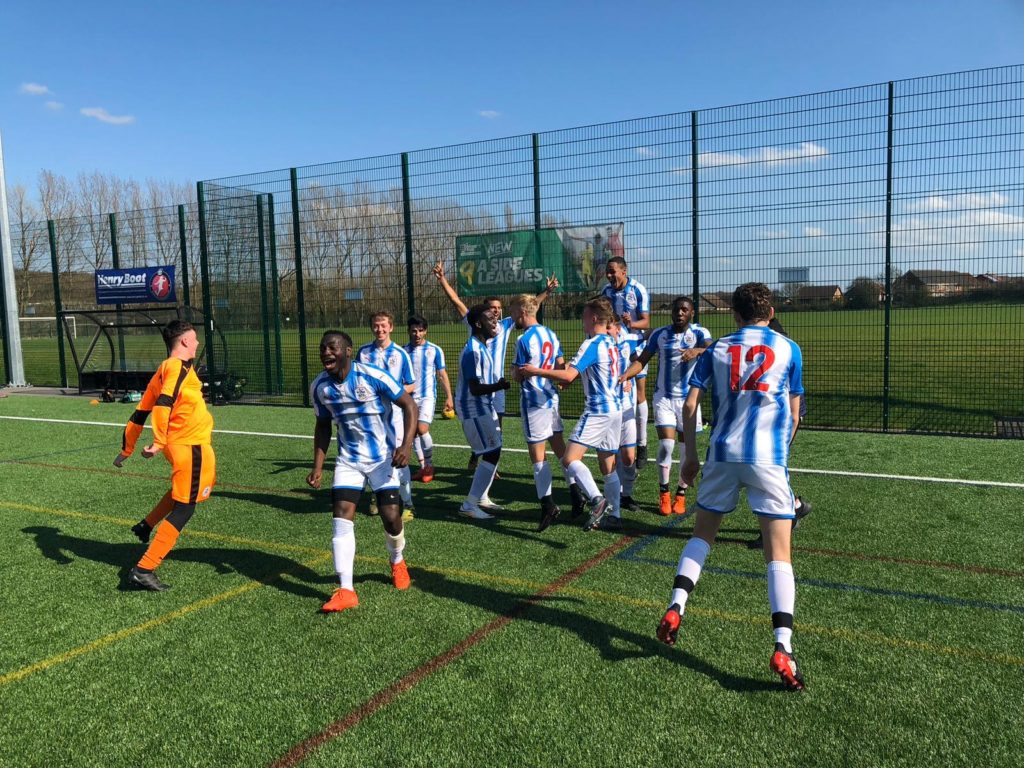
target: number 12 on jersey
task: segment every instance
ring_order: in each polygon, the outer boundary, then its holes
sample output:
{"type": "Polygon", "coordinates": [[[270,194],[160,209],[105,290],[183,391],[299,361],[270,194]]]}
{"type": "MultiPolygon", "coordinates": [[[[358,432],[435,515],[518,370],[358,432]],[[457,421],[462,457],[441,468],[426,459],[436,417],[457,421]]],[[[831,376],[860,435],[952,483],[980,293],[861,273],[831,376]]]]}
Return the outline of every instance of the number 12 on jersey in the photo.
{"type": "Polygon", "coordinates": [[[757,345],[747,348],[744,355],[744,347],[740,345],[730,345],[727,349],[730,359],[730,388],[732,392],[749,391],[768,392],[768,384],[761,380],[767,371],[775,361],[775,355],[771,347],[763,345],[757,345]],[[741,366],[743,362],[754,363],[760,357],[760,362],[741,382],[741,366]]]}

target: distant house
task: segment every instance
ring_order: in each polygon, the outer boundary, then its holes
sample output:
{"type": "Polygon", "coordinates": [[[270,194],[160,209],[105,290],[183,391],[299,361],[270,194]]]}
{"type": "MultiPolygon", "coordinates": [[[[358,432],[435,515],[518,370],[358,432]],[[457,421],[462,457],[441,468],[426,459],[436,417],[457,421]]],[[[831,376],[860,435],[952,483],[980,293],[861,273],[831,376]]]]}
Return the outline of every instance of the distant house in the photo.
{"type": "Polygon", "coordinates": [[[909,270],[893,282],[894,295],[904,297],[917,295],[923,298],[941,298],[959,295],[990,285],[994,282],[977,278],[968,273],[955,271],[933,270],[909,270]]]}
{"type": "Polygon", "coordinates": [[[723,312],[731,310],[731,300],[732,296],[731,292],[701,293],[700,302],[700,312],[723,312]]]}
{"type": "Polygon", "coordinates": [[[839,302],[843,301],[843,293],[839,285],[806,285],[799,288],[794,298],[796,303],[801,304],[827,304],[839,302]]]}

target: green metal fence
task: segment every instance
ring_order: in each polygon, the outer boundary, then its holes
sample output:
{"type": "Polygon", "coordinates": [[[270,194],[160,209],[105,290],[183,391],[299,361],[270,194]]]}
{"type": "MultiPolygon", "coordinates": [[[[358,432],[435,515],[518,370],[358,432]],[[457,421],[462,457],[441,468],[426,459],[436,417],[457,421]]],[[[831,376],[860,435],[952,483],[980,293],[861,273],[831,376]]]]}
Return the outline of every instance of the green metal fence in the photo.
{"type": "MultiPolygon", "coordinates": [[[[213,370],[238,382],[241,401],[308,403],[308,386],[319,370],[316,348],[323,329],[340,326],[367,343],[369,315],[382,308],[396,315],[395,340],[405,343],[405,317],[414,310],[429,319],[429,338],[446,349],[452,380],[466,331],[431,272],[439,260],[454,285],[458,236],[560,228],[566,238],[586,226],[599,234],[577,236],[589,255],[609,245],[598,236],[606,225],[622,224],[622,244],[631,276],[648,287],[655,326],[668,322],[667,306],[677,294],[694,297],[701,322],[717,337],[733,328],[727,300],[735,285],[756,279],[774,287],[779,318],[804,350],[809,426],[1019,436],[1024,403],[1018,383],[1024,378],[1024,206],[1024,67],[1018,66],[907,80],[822,93],[201,182],[195,216],[199,243],[190,242],[196,300],[226,342],[213,370]]],[[[588,265],[594,291],[558,292],[544,306],[544,321],[560,334],[568,359],[582,340],[580,305],[601,286],[601,260],[588,265]]],[[[563,413],[578,414],[582,397],[576,387],[563,393],[563,413]]],[[[56,221],[58,256],[75,249],[60,243],[68,224],[56,221]]],[[[514,389],[506,402],[514,414],[518,401],[514,389]]],[[[542,280],[518,288],[539,292],[542,280]]]]}

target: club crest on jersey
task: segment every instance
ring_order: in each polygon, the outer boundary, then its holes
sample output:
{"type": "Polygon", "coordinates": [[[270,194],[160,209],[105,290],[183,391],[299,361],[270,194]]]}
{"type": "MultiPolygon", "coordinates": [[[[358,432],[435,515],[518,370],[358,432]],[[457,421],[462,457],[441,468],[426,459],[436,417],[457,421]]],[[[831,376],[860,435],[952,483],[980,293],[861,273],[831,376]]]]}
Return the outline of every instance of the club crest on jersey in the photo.
{"type": "Polygon", "coordinates": [[[631,310],[635,309],[637,304],[637,300],[636,296],[632,293],[625,294],[624,300],[626,307],[631,310]]]}
{"type": "Polygon", "coordinates": [[[687,347],[691,347],[695,346],[696,342],[696,336],[692,330],[693,329],[687,329],[683,336],[684,343],[687,347]]]}
{"type": "Polygon", "coordinates": [[[361,402],[366,402],[372,399],[373,395],[373,391],[364,385],[360,384],[355,389],[355,397],[361,402]]]}

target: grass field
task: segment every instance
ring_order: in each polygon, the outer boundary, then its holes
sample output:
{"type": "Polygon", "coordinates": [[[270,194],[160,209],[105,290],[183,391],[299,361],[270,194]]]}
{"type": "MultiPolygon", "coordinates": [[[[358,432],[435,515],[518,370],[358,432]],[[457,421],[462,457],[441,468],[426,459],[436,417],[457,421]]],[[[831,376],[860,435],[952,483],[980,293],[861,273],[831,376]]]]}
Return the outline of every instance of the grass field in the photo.
{"type": "MultiPolygon", "coordinates": [[[[538,535],[533,483],[518,422],[510,420],[495,499],[508,505],[494,524],[472,523],[455,514],[469,481],[465,449],[437,447],[438,477],[416,488],[417,518],[406,528],[413,587],[404,593],[390,587],[381,524],[361,514],[356,523],[358,609],[329,617],[316,612],[333,587],[328,492],[311,492],[303,485],[311,455],[312,414],[297,408],[217,408],[217,429],[293,436],[216,433],[219,482],[213,498],[201,507],[159,572],[173,590],[149,594],[124,589],[123,576],[142,551],[128,529],[167,488],[167,464],[133,457],[120,472],[111,466],[131,405],[90,406],[83,399],[12,396],[0,401],[0,571],[5,619],[0,627],[0,766],[367,766],[820,766],[1019,766],[1024,745],[1019,713],[1024,681],[1024,542],[1020,522],[1024,477],[1018,442],[811,432],[797,436],[792,463],[794,488],[816,507],[796,533],[794,558],[798,583],[795,646],[810,685],[803,694],[784,694],[767,666],[772,643],[761,554],[747,549],[756,525],[745,504],[728,518],[688,608],[677,647],[667,648],[653,639],[692,520],[628,512],[624,534],[584,533],[565,520],[538,535]],[[928,480],[935,477],[1018,484],[1014,487],[928,480]],[[884,479],[841,472],[885,473],[918,479],[884,479]]],[[[464,442],[456,422],[438,422],[435,442],[453,446],[464,442]]],[[[656,490],[652,466],[641,475],[637,496],[650,511],[656,490]]]]}
{"type": "MultiPolygon", "coordinates": [[[[893,310],[892,327],[889,428],[896,431],[951,432],[992,435],[995,417],[1024,417],[1024,404],[1018,383],[1024,378],[1024,305],[986,305],[978,304],[893,310]]],[[[804,351],[804,383],[808,393],[808,426],[881,430],[883,426],[884,317],[881,310],[780,313],[780,318],[804,351]]],[[[228,369],[248,380],[248,394],[268,392],[267,370],[272,380],[277,377],[276,351],[272,351],[270,365],[264,363],[263,336],[260,332],[228,331],[228,369]]],[[[37,386],[60,384],[55,339],[24,339],[26,379],[37,386]]],[[[302,403],[302,392],[297,329],[283,331],[281,354],[285,395],[266,399],[282,403],[302,403]]],[[[445,349],[454,385],[458,357],[466,338],[462,323],[432,325],[429,338],[445,349]]],[[[147,346],[138,338],[127,337],[128,352],[155,368],[164,355],[158,338],[152,335],[147,346]]],[[[555,321],[550,323],[562,340],[569,358],[583,339],[579,321],[555,321]]],[[[716,338],[734,329],[729,313],[705,313],[702,320],[716,338]]],[[[316,349],[323,328],[307,329],[311,377],[318,371],[316,349]]],[[[565,412],[577,412],[582,403],[578,387],[562,395],[565,412]]],[[[349,328],[357,343],[371,342],[369,331],[363,328],[349,328]]],[[[71,385],[76,383],[70,351],[66,357],[71,385]]],[[[80,346],[87,346],[91,336],[82,325],[80,346]]],[[[670,322],[667,315],[653,317],[654,327],[670,322]]],[[[408,341],[404,327],[393,335],[401,343],[408,341]]],[[[509,401],[512,406],[519,401],[514,393],[509,401]]],[[[97,358],[108,360],[109,350],[97,358]]]]}

